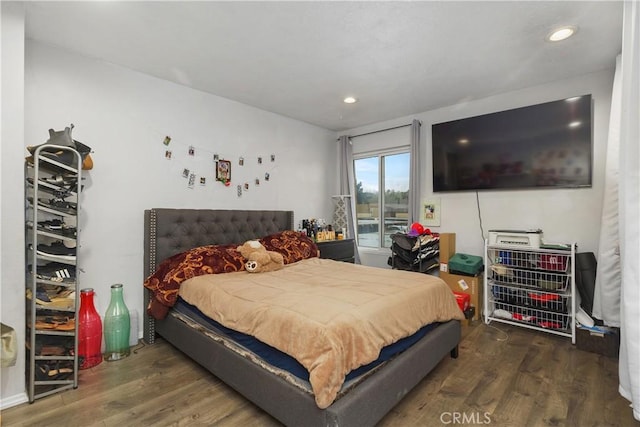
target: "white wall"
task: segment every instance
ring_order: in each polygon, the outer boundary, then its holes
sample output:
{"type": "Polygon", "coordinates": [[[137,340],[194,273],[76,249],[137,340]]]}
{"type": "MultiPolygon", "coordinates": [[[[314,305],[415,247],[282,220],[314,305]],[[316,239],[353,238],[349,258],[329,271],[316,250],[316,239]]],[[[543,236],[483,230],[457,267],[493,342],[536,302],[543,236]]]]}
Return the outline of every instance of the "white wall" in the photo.
{"type": "MultiPolygon", "coordinates": [[[[73,138],[92,147],[95,167],[87,174],[82,199],[80,246],[78,257],[83,272],[80,276],[80,286],[96,289],[96,308],[103,315],[108,304],[110,285],[123,282],[125,289],[125,301],[129,308],[138,310],[141,337],[143,304],[143,210],[155,207],[230,209],[271,209],[294,210],[296,221],[305,217],[330,217],[332,210],[331,194],[335,194],[336,180],[331,166],[337,156],[334,132],[92,59],[27,40],[25,68],[25,124],[24,139],[12,141],[12,151],[19,151],[19,157],[5,158],[3,145],[2,171],[19,170],[3,188],[2,202],[19,208],[19,218],[3,221],[3,226],[17,231],[12,240],[18,262],[22,263],[23,250],[22,171],[26,145],[34,145],[47,141],[49,127],[59,130],[74,123],[73,138]],[[228,187],[214,180],[213,153],[232,161],[232,186],[228,187]],[[185,167],[198,172],[196,186],[190,190],[181,173],[185,167]],[[163,138],[171,135],[172,160],[166,160],[163,138]],[[250,183],[250,190],[238,198],[236,184],[250,183]],[[189,145],[195,146],[196,155],[190,158],[187,153],[189,145]],[[239,156],[245,157],[245,167],[238,167],[239,156]],[[207,178],[206,186],[199,186],[200,175],[207,178]],[[262,166],[257,163],[258,155],[264,156],[262,166]],[[253,185],[256,176],[261,182],[258,188],[253,185]],[[264,180],[264,172],[270,173],[269,183],[264,180]],[[270,163],[270,154],[275,154],[276,162],[270,163]]],[[[17,297],[16,307],[23,307],[24,269],[19,268],[11,290],[17,297]]],[[[10,387],[13,392],[24,389],[21,377],[10,387]]],[[[3,304],[9,290],[2,286],[3,304]]],[[[15,316],[23,323],[24,312],[15,316]]],[[[8,255],[2,250],[3,263],[8,255]]]]}
{"type": "MultiPolygon", "coordinates": [[[[604,170],[612,84],[614,69],[603,71],[535,87],[498,95],[476,101],[464,102],[451,106],[345,131],[339,134],[358,134],[408,123],[415,117],[422,122],[421,143],[421,164],[422,200],[429,198],[439,198],[441,202],[441,227],[428,227],[437,232],[455,232],[457,236],[457,252],[482,255],[483,245],[475,192],[447,193],[432,193],[431,125],[436,123],[530,105],[589,93],[593,94],[594,108],[593,143],[593,184],[591,188],[569,189],[505,191],[479,191],[480,207],[485,238],[489,229],[521,229],[538,228],[543,229],[545,240],[555,242],[577,242],[579,251],[597,253],[604,186],[604,170]]],[[[361,251],[363,264],[385,266],[388,252],[379,254],[361,251]]]]}
{"type": "Polygon", "coordinates": [[[337,155],[334,134],[326,130],[105,63],[84,58],[29,41],[27,45],[26,65],[25,138],[29,145],[46,141],[48,127],[59,129],[70,123],[75,123],[74,138],[92,147],[95,167],[87,176],[83,198],[80,262],[85,273],[81,279],[82,287],[94,287],[97,291],[97,307],[100,312],[106,310],[109,286],[114,283],[125,283],[126,303],[142,311],[142,261],[143,209],[154,207],[241,209],[293,209],[297,218],[330,214],[335,181],[327,167],[337,155]],[[213,153],[232,160],[232,186],[228,187],[214,181],[213,153]],[[207,177],[207,185],[189,189],[181,173],[185,167],[207,177]],[[171,135],[172,160],[166,160],[163,138],[171,135]],[[235,185],[250,182],[250,190],[238,198],[235,185]],[[189,145],[195,146],[196,155],[192,158],[187,155],[189,145]],[[239,156],[245,157],[245,167],[238,167],[239,156]],[[257,163],[257,155],[265,157],[261,168],[257,163]],[[255,177],[262,179],[258,188],[253,185],[255,177]],[[264,172],[270,173],[270,182],[264,181],[264,172]],[[270,154],[276,154],[276,163],[269,161],[270,154]]]}
{"type": "Polygon", "coordinates": [[[24,213],[23,202],[24,120],[24,4],[16,2],[0,2],[1,26],[1,105],[2,109],[1,154],[1,185],[2,191],[0,216],[1,220],[0,232],[1,240],[0,276],[1,302],[0,320],[15,329],[18,337],[18,358],[15,366],[0,369],[0,408],[11,406],[25,401],[24,374],[25,365],[24,354],[25,313],[24,308],[24,228],[23,224],[24,213]]]}

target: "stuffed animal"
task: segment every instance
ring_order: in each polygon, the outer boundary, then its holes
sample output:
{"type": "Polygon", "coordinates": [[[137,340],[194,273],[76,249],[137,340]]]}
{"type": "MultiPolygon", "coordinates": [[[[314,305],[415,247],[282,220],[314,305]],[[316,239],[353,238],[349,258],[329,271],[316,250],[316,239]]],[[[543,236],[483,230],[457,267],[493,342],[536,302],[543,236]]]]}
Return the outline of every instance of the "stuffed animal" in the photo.
{"type": "Polygon", "coordinates": [[[246,241],[242,246],[237,246],[237,251],[240,252],[243,257],[247,259],[245,266],[246,271],[251,273],[266,272],[278,270],[284,268],[284,259],[281,254],[273,251],[268,251],[258,240],[246,241]]]}

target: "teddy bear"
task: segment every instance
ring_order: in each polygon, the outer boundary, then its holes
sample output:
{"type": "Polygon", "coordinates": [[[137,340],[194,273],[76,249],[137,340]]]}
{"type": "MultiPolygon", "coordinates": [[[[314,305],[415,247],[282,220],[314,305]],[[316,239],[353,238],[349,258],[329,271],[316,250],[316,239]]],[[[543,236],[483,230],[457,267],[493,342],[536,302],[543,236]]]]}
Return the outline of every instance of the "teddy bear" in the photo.
{"type": "Polygon", "coordinates": [[[246,241],[243,245],[237,247],[237,251],[245,258],[248,260],[245,264],[246,271],[253,273],[275,271],[284,268],[284,259],[281,254],[273,251],[267,251],[265,247],[257,240],[246,241]]]}

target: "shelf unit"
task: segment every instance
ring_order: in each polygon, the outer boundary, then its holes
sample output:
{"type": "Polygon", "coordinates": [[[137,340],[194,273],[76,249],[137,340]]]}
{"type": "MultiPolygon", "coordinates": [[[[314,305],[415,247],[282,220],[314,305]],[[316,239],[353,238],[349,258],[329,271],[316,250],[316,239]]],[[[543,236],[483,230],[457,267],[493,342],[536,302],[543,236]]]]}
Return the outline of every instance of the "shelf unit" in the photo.
{"type": "Polygon", "coordinates": [[[575,314],[576,310],[575,263],[576,244],[567,245],[567,248],[539,249],[501,245],[491,245],[485,240],[484,323],[501,322],[568,337],[575,345],[575,314]]]}
{"type": "Polygon", "coordinates": [[[79,281],[77,276],[79,231],[78,232],[82,166],[82,159],[78,151],[70,147],[45,144],[37,147],[25,163],[25,234],[27,245],[25,249],[26,265],[26,380],[28,395],[30,401],[78,386],[78,337],[79,281]],[[73,161],[61,161],[62,156],[73,161]]]}
{"type": "Polygon", "coordinates": [[[435,235],[410,236],[403,233],[396,233],[391,236],[392,243],[391,248],[391,256],[387,262],[393,269],[397,269],[424,273],[428,273],[438,271],[439,261],[439,244],[440,240],[439,236],[435,235]]]}

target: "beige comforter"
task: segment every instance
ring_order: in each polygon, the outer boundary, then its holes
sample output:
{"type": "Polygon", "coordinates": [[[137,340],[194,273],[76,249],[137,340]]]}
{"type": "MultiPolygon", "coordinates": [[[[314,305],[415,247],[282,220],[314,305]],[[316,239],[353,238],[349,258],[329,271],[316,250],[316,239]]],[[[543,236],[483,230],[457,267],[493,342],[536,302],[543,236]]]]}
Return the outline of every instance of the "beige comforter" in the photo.
{"type": "Polygon", "coordinates": [[[179,292],[181,297],[210,317],[225,326],[255,337],[297,359],[310,372],[310,381],[318,407],[326,408],[334,401],[347,373],[378,358],[381,348],[413,333],[428,323],[464,318],[452,293],[441,279],[428,275],[403,271],[362,266],[322,259],[312,258],[288,265],[280,271],[254,274],[243,272],[198,276],[183,282],[179,292]]]}

